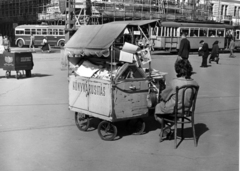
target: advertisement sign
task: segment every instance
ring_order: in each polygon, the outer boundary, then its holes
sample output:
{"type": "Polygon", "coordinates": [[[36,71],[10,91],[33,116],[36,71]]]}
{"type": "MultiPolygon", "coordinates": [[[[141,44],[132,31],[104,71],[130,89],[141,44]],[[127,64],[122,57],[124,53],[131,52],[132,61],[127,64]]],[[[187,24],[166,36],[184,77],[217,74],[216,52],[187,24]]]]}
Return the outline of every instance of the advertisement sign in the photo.
{"type": "Polygon", "coordinates": [[[106,111],[110,111],[110,101],[111,97],[110,92],[110,82],[102,80],[85,78],[86,77],[78,77],[72,76],[71,78],[70,76],[69,89],[69,106],[72,107],[82,109],[100,114],[109,116],[109,113],[106,114],[106,111]]]}
{"type": "Polygon", "coordinates": [[[150,52],[148,48],[144,48],[146,49],[141,49],[143,50],[139,51],[138,52],[140,59],[140,60],[142,64],[143,65],[147,63],[151,62],[151,56],[150,52]]]}

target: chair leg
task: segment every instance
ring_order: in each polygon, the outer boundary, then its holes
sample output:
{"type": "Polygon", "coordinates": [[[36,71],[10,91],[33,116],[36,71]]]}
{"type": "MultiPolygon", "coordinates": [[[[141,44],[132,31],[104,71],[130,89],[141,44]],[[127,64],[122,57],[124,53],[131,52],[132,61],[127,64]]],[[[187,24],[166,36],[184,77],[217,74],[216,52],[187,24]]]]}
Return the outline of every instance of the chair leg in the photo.
{"type": "Polygon", "coordinates": [[[192,120],[192,126],[193,132],[194,142],[195,148],[197,146],[196,137],[195,131],[195,127],[194,120],[192,120]]]}
{"type": "Polygon", "coordinates": [[[175,121],[174,128],[174,136],[175,146],[175,150],[177,147],[177,123],[175,121]]]}
{"type": "MultiPolygon", "coordinates": [[[[184,138],[184,124],[182,123],[181,132],[182,141],[184,138]]],[[[184,122],[184,118],[182,118],[182,122],[183,122],[184,122]]]]}
{"type": "Polygon", "coordinates": [[[162,120],[161,123],[161,131],[159,135],[160,139],[159,137],[159,142],[160,142],[164,141],[162,139],[164,128],[164,120],[162,120]]]}

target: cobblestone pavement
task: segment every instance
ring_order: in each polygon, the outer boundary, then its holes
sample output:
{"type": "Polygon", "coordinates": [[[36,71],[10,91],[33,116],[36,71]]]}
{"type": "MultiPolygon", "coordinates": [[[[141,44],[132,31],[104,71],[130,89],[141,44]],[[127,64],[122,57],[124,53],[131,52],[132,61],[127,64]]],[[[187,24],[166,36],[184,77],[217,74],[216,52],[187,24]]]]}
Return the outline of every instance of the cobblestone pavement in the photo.
{"type": "MultiPolygon", "coordinates": [[[[198,146],[195,148],[193,140],[184,140],[177,149],[174,149],[174,143],[172,140],[159,143],[159,125],[150,117],[145,119],[146,123],[146,133],[142,135],[129,135],[125,130],[125,124],[121,122],[117,124],[119,135],[115,141],[108,142],[102,141],[98,135],[96,128],[99,121],[96,118],[91,120],[92,131],[82,132],[77,129],[74,120],[74,113],[68,110],[68,85],[67,70],[61,70],[60,59],[61,53],[57,50],[50,54],[37,52],[33,54],[34,58],[34,65],[31,78],[22,78],[18,80],[13,77],[8,79],[4,78],[5,72],[0,68],[0,160],[1,171],[114,171],[163,171],[167,170],[172,171],[237,171],[239,167],[238,149],[239,143],[239,53],[236,58],[229,58],[227,54],[221,54],[219,64],[213,63],[207,68],[200,68],[201,58],[195,55],[190,55],[190,60],[196,73],[192,76],[200,84],[200,89],[196,106],[196,126],[198,141],[198,146]]],[[[155,52],[153,57],[152,67],[161,71],[168,72],[167,79],[167,84],[175,75],[173,66],[176,59],[176,55],[165,55],[155,52]]],[[[186,137],[192,137],[190,127],[185,127],[186,137]]],[[[12,75],[16,75],[13,70],[12,75]]]]}

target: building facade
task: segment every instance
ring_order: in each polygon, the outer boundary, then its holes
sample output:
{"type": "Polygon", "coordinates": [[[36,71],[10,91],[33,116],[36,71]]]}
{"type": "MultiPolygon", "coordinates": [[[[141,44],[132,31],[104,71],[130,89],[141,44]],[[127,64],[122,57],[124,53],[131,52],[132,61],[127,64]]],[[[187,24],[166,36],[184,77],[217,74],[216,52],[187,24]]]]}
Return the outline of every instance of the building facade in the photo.
{"type": "Polygon", "coordinates": [[[230,24],[236,26],[236,25],[240,25],[240,0],[212,0],[212,19],[219,22],[230,24]]]}

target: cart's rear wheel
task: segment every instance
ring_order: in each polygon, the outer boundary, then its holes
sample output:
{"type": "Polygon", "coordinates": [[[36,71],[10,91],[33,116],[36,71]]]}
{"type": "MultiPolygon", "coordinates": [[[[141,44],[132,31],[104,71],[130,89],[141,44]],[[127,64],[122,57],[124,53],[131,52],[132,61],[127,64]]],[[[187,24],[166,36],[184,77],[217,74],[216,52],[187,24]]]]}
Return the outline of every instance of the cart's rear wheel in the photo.
{"type": "Polygon", "coordinates": [[[10,71],[6,71],[6,74],[5,75],[7,79],[10,77],[11,73],[10,71]]]}
{"type": "Polygon", "coordinates": [[[31,70],[25,70],[26,76],[27,77],[31,77],[31,70]]]}
{"type": "Polygon", "coordinates": [[[98,133],[102,140],[110,141],[114,139],[116,137],[117,133],[117,127],[113,124],[111,122],[105,121],[101,121],[98,126],[98,133]]]}
{"type": "Polygon", "coordinates": [[[140,118],[136,119],[128,120],[127,123],[127,127],[128,131],[135,135],[140,135],[144,132],[145,128],[145,122],[140,118]]]}
{"type": "Polygon", "coordinates": [[[89,129],[90,124],[90,120],[88,116],[82,113],[75,112],[75,122],[79,130],[83,131],[87,131],[88,127],[89,129]]]}

